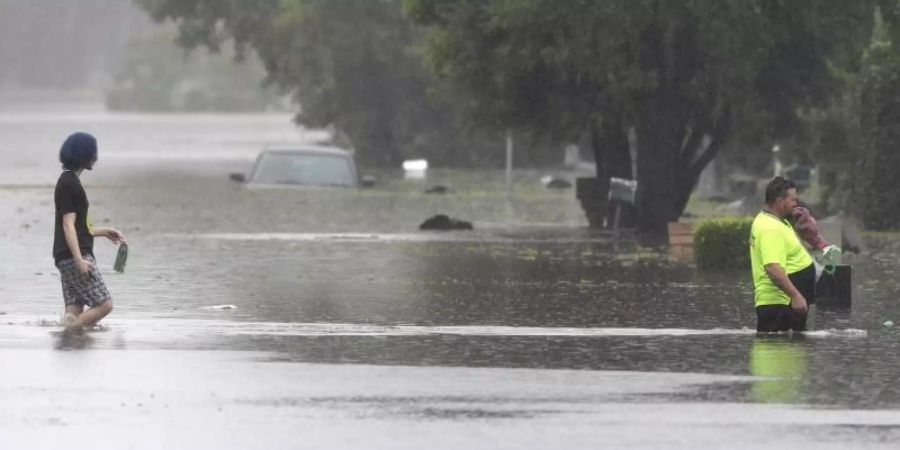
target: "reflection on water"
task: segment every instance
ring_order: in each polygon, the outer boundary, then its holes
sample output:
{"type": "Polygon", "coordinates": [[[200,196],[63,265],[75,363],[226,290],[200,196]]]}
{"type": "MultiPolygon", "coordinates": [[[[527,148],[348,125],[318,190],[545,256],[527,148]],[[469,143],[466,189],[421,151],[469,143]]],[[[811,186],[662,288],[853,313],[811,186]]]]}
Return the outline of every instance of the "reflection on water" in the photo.
{"type": "Polygon", "coordinates": [[[84,332],[69,332],[64,331],[60,332],[54,332],[56,339],[54,348],[57,350],[84,350],[92,348],[92,347],[96,340],[89,334],[84,332]]]}
{"type": "Polygon", "coordinates": [[[805,397],[803,392],[807,384],[808,372],[807,350],[802,336],[760,336],[753,340],[750,357],[750,374],[764,378],[752,383],[752,394],[755,401],[770,403],[802,403],[805,397]]]}

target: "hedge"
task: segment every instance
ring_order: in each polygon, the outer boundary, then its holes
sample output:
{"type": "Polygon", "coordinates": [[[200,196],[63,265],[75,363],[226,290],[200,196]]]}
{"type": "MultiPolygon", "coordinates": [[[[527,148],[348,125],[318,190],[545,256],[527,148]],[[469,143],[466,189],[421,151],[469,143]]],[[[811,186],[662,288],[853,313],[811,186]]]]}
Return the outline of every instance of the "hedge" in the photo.
{"type": "Polygon", "coordinates": [[[746,269],[750,268],[749,257],[749,238],[753,218],[719,218],[702,220],[696,223],[693,230],[694,250],[695,259],[699,269],[746,269]]]}

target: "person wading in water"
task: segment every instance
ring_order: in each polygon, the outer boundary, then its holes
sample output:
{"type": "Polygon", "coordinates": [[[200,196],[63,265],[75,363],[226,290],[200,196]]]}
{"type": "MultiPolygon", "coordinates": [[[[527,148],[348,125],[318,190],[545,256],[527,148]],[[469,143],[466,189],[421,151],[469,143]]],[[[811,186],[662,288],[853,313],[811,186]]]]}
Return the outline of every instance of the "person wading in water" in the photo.
{"type": "Polygon", "coordinates": [[[59,270],[65,308],[63,323],[67,330],[80,330],[94,325],[112,311],[112,300],[93,256],[93,242],[95,236],[104,236],[117,244],[125,242],[125,236],[115,228],[93,227],[88,214],[89,202],[79,177],[84,169],[91,170],[98,160],[96,139],[87,133],[74,133],[67,138],[60,149],[59,158],[64,170],[60,176],[55,188],[55,224],[53,254],[56,266],[59,270]]]}
{"type": "Polygon", "coordinates": [[[797,192],[794,183],[782,177],[776,177],[766,186],[765,199],[766,205],[753,221],[750,236],[750,252],[758,332],[805,331],[809,305],[815,301],[815,290],[816,272],[813,260],[803,245],[789,220],[792,216],[797,205],[797,192]]]}

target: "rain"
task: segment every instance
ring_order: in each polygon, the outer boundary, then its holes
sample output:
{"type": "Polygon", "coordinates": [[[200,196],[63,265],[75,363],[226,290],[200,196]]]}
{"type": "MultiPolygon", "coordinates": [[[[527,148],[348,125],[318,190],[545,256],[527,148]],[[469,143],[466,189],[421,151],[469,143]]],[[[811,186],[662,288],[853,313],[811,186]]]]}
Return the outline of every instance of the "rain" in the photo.
{"type": "Polygon", "coordinates": [[[889,2],[863,1],[857,5],[808,2],[772,12],[766,2],[610,2],[487,1],[480,5],[429,0],[248,2],[127,0],[0,0],[0,225],[0,448],[555,448],[893,448],[900,435],[900,334],[893,323],[900,318],[900,222],[891,172],[900,168],[891,144],[898,120],[890,101],[900,88],[882,69],[900,66],[894,46],[900,21],[889,2]],[[792,178],[827,241],[843,248],[838,274],[809,310],[806,332],[758,333],[746,229],[762,207],[766,184],[776,175],[792,178]],[[91,250],[115,308],[94,327],[66,327],[63,274],[53,260],[61,144],[75,131],[96,137],[98,161],[80,174],[94,229],[115,228],[127,236],[128,256],[115,271],[119,246],[97,235],[91,250]],[[725,235],[743,222],[739,237],[705,241],[699,226],[709,220],[725,235]],[[759,26],[779,32],[757,40],[759,26]]]}

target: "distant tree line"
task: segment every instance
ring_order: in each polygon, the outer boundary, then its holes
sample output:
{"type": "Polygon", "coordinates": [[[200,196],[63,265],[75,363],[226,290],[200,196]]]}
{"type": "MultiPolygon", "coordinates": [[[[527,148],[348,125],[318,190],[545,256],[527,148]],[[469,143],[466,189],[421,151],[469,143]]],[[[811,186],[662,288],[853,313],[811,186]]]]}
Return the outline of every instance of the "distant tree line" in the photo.
{"type": "MultiPolygon", "coordinates": [[[[588,136],[600,175],[637,179],[636,222],[642,231],[660,236],[667,222],[679,219],[702,169],[720,153],[767,153],[773,142],[805,142],[810,157],[839,169],[845,188],[853,188],[848,204],[859,205],[869,227],[900,227],[899,189],[891,178],[896,170],[897,82],[895,23],[900,10],[897,0],[860,0],[848,3],[823,0],[705,0],[686,2],[653,0],[261,0],[252,2],[213,0],[137,0],[156,20],[176,22],[181,46],[217,48],[233,41],[239,56],[247,47],[256,50],[266,68],[268,82],[292,93],[301,108],[296,121],[309,126],[330,125],[348,134],[365,161],[389,166],[410,155],[472,163],[497,161],[497,141],[508,130],[530,143],[564,143],[588,136]]],[[[535,154],[559,147],[532,145],[535,154]]]]}

